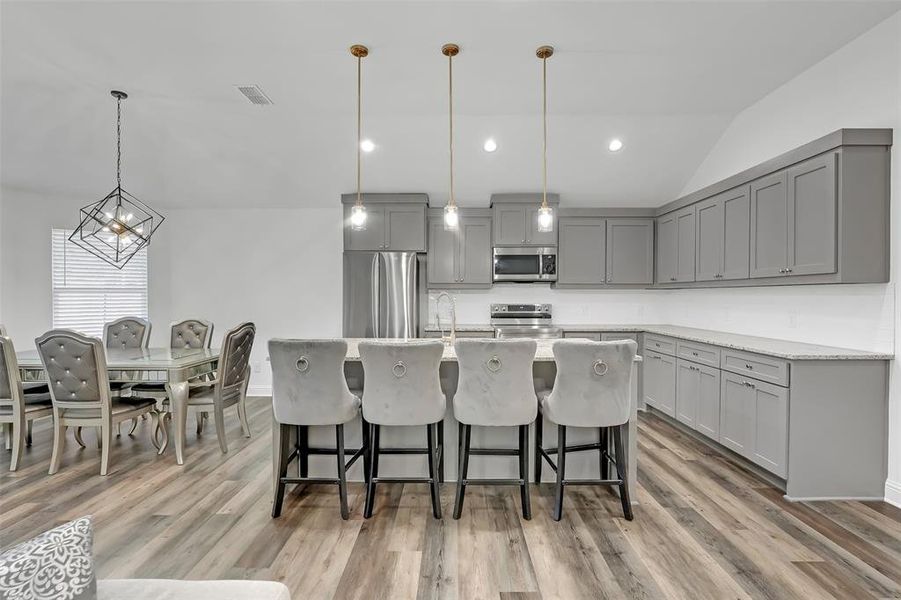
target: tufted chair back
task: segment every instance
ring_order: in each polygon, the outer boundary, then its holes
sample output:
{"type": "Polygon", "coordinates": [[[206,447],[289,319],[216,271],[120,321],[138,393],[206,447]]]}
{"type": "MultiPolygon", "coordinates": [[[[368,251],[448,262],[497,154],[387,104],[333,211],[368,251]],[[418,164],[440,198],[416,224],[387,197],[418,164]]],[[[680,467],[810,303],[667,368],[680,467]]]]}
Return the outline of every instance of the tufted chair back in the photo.
{"type": "Polygon", "coordinates": [[[108,349],[124,349],[147,348],[149,343],[151,327],[149,321],[136,317],[124,317],[108,323],[104,327],[103,346],[108,349]]]}
{"type": "Polygon", "coordinates": [[[344,373],[344,364],[348,344],[342,340],[303,340],[271,339],[268,344],[273,378],[273,409],[276,421],[281,424],[300,425],[334,425],[346,423],[356,417],[359,412],[360,401],[349,390],[344,373]]]}
{"type": "Polygon", "coordinates": [[[408,342],[368,341],[359,342],[359,351],[364,372],[363,415],[368,422],[381,425],[425,425],[438,422],[445,416],[446,400],[440,386],[439,369],[443,351],[443,343],[437,340],[408,342]]]}
{"type": "Polygon", "coordinates": [[[557,373],[553,388],[543,407],[552,421],[560,425],[586,427],[607,427],[621,425],[628,421],[630,413],[630,393],[633,364],[637,350],[637,343],[632,340],[597,342],[586,340],[558,340],[553,345],[557,373]]]}
{"type": "Polygon", "coordinates": [[[225,335],[221,351],[218,368],[219,377],[218,381],[222,392],[227,393],[243,387],[249,377],[249,362],[251,351],[255,336],[255,325],[249,322],[241,324],[230,330],[225,335]]]}
{"type": "Polygon", "coordinates": [[[21,391],[18,373],[18,366],[14,347],[11,339],[0,332],[0,406],[8,406],[17,401],[21,396],[21,391]]]}
{"type": "Polygon", "coordinates": [[[538,402],[533,383],[532,367],[537,345],[534,340],[459,339],[454,343],[459,365],[459,381],[453,401],[455,418],[462,423],[472,425],[497,426],[515,426],[528,424],[536,419],[538,402]]]}
{"type": "Polygon", "coordinates": [[[103,347],[100,340],[86,336],[70,330],[59,329],[49,331],[35,340],[48,380],[48,385],[54,406],[61,408],[96,408],[110,405],[109,383],[103,347]]]}
{"type": "Polygon", "coordinates": [[[171,324],[170,349],[198,349],[209,348],[213,331],[213,324],[207,321],[196,319],[188,319],[183,321],[171,324]]]}

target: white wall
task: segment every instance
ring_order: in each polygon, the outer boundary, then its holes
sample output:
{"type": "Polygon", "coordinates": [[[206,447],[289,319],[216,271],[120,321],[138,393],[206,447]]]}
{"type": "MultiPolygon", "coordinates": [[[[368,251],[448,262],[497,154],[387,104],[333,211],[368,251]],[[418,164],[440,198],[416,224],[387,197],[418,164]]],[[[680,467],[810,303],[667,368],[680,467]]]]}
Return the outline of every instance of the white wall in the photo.
{"type": "MultiPolygon", "coordinates": [[[[877,350],[892,350],[901,357],[901,307],[896,288],[901,272],[901,156],[901,14],[896,14],[760,100],[737,116],[683,190],[685,194],[836,129],[846,127],[889,127],[895,130],[892,185],[892,282],[886,285],[838,286],[682,291],[673,293],[662,303],[664,320],[677,323],[877,350]]],[[[889,409],[889,473],[885,496],[901,506],[901,368],[897,359],[892,366],[889,409]]]]}

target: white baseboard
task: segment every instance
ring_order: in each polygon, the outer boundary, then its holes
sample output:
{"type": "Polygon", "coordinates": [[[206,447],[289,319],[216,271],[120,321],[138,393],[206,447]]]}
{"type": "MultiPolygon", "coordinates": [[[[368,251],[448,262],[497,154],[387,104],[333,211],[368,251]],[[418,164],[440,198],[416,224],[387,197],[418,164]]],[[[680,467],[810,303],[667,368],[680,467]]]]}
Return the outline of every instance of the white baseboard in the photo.
{"type": "Polygon", "coordinates": [[[885,487],[885,501],[897,507],[901,508],[901,482],[897,482],[890,480],[886,480],[885,487]]]}
{"type": "Polygon", "coordinates": [[[250,385],[248,388],[248,396],[271,396],[272,392],[271,385],[250,385]]]}

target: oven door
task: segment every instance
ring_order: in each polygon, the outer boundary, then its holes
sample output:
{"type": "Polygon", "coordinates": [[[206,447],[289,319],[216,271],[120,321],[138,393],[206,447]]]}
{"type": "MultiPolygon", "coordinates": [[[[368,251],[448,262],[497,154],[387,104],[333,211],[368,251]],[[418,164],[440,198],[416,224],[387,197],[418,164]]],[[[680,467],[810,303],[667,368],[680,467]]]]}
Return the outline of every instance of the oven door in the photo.
{"type": "Polygon", "coordinates": [[[523,338],[536,339],[557,339],[563,337],[562,329],[551,326],[499,326],[495,328],[495,337],[499,339],[523,338]]]}
{"type": "Polygon", "coordinates": [[[494,248],[493,259],[493,280],[497,282],[509,281],[516,282],[549,282],[556,281],[556,253],[554,248],[494,248]]]}

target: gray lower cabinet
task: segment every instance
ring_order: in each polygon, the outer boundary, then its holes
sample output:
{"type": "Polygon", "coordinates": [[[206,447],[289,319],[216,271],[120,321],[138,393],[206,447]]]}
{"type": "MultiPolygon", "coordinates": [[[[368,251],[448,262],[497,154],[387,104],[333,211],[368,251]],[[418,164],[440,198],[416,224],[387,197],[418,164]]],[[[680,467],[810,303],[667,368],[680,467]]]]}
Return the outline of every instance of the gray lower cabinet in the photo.
{"type": "Polygon", "coordinates": [[[720,424],[720,371],[715,368],[695,363],[682,359],[678,359],[677,366],[677,381],[675,418],[708,437],[718,441],[720,424]]]}
{"type": "Polygon", "coordinates": [[[570,331],[563,331],[563,337],[567,339],[585,339],[593,341],[601,341],[601,332],[570,331]]]}
{"type": "Polygon", "coordinates": [[[788,423],[788,389],[723,371],[721,388],[720,443],[780,477],[787,477],[788,423]]]}
{"type": "Polygon", "coordinates": [[[749,186],[741,186],[698,203],[696,214],[696,281],[711,281],[741,279],[749,278],[749,237],[750,231],[749,186]]]}
{"type": "Polygon", "coordinates": [[[696,206],[692,205],[657,218],[657,246],[656,253],[657,283],[667,283],[690,282],[695,281],[696,239],[696,206]]]}
{"type": "Polygon", "coordinates": [[[691,362],[681,359],[677,359],[677,368],[675,408],[675,418],[691,428],[696,428],[700,387],[699,367],[691,362]]]}
{"type": "Polygon", "coordinates": [[[638,333],[618,332],[603,332],[600,336],[600,341],[615,341],[630,340],[638,342],[638,333]]]}
{"type": "Polygon", "coordinates": [[[557,285],[603,285],[606,279],[607,226],[605,218],[585,217],[560,217],[559,222],[558,272],[557,285]]]}
{"type": "Polygon", "coordinates": [[[650,219],[611,218],[606,220],[606,283],[616,285],[652,284],[654,280],[654,221],[650,219]]]}
{"type": "Polygon", "coordinates": [[[652,351],[645,350],[643,368],[643,395],[645,404],[654,408],[671,417],[675,417],[676,373],[676,359],[671,356],[652,351]]]}
{"type": "Polygon", "coordinates": [[[486,215],[468,215],[466,209],[462,209],[457,230],[453,231],[445,231],[442,211],[435,210],[430,213],[429,220],[428,258],[427,280],[430,288],[480,289],[490,287],[492,283],[491,254],[491,217],[486,215]]]}

